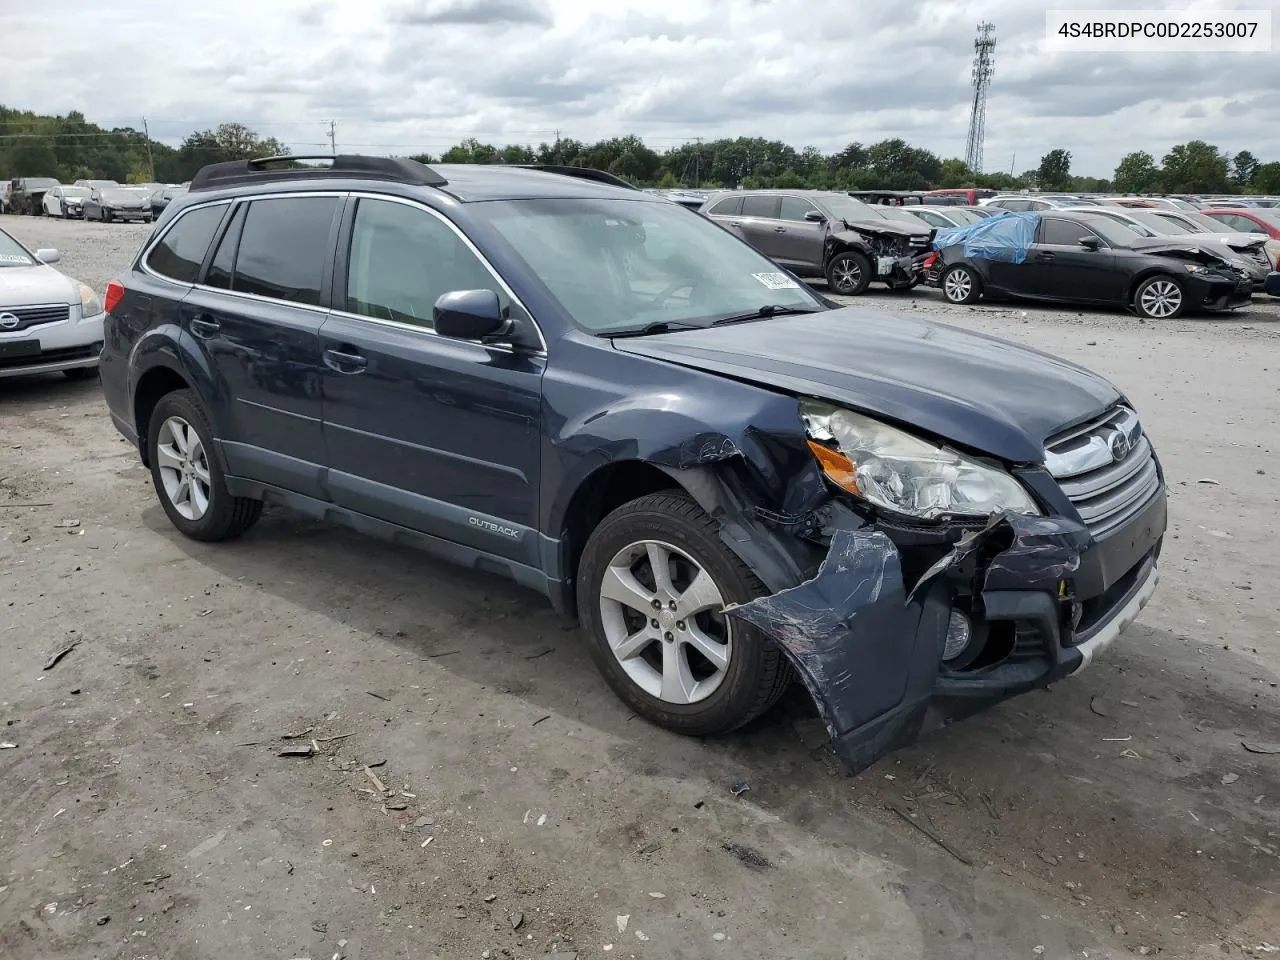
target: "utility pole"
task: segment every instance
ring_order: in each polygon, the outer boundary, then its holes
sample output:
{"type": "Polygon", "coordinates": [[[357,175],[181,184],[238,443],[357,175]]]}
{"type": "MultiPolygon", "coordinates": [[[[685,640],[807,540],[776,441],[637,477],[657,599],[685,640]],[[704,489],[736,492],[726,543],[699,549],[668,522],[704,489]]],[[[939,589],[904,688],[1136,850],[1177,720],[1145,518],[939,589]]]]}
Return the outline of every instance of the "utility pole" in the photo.
{"type": "Polygon", "coordinates": [[[143,117],[144,136],[146,144],[149,168],[149,175],[152,182],[155,182],[155,170],[150,137],[147,121],[145,117],[143,117]]]}
{"type": "Polygon", "coordinates": [[[331,155],[336,156],[336,121],[330,119],[329,124],[328,137],[331,143],[331,155]]]}
{"type": "Polygon", "coordinates": [[[1016,163],[1016,150],[1012,155],[1011,159],[1010,172],[1010,177],[1014,176],[1014,170],[1016,163]]]}
{"type": "Polygon", "coordinates": [[[695,137],[697,146],[695,156],[695,175],[693,187],[695,189],[700,188],[701,181],[700,174],[701,146],[702,137],[695,137]]]}

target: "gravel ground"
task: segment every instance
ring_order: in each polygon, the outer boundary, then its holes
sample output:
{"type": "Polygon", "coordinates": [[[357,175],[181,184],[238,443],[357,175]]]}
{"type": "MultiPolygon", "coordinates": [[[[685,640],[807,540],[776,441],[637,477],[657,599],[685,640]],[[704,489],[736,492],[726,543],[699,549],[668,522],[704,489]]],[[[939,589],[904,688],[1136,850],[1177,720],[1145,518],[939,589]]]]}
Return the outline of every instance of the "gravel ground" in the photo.
{"type": "MultiPolygon", "coordinates": [[[[0,738],[18,746],[0,753],[0,956],[15,958],[466,958],[470,957],[831,958],[1233,957],[1280,944],[1280,755],[1247,751],[1280,742],[1280,605],[1270,587],[1280,576],[1276,443],[1280,441],[1280,309],[1263,302],[1229,316],[1146,325],[1122,313],[999,306],[947,307],[933,290],[903,296],[874,291],[859,302],[888,312],[928,314],[1078,359],[1112,377],[1135,400],[1170,475],[1171,525],[1159,591],[1140,621],[1087,674],[968,720],[849,778],[834,761],[800,694],[732,739],[699,742],[665,734],[630,716],[594,673],[581,640],[540,599],[509,584],[275,511],[237,543],[209,547],[183,539],[167,523],[135,454],[111,429],[97,386],[55,377],[0,383],[0,738]],[[320,757],[281,758],[281,747],[314,741],[320,757]],[[954,856],[887,807],[893,803],[948,844],[954,856]],[[73,640],[80,644],[47,672],[49,656],[73,640]]],[[[65,271],[101,289],[138,247],[148,227],[5,218],[0,223],[30,245],[60,247],[65,271]]]]}

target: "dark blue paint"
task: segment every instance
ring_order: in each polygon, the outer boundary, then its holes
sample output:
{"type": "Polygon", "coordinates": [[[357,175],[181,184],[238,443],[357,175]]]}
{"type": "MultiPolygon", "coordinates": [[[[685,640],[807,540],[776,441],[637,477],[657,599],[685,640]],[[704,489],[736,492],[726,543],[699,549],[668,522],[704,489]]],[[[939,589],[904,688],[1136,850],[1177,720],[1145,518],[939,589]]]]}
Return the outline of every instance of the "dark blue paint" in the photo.
{"type": "MultiPolygon", "coordinates": [[[[334,219],[320,307],[310,308],[154,278],[136,262],[121,280],[127,292],[108,320],[101,370],[107,404],[119,429],[137,443],[147,430],[137,413],[150,375],[180,376],[205,408],[234,494],[269,499],[397,541],[411,542],[474,568],[498,572],[548,594],[561,609],[570,608],[579,542],[569,542],[597,481],[618,464],[642,464],[673,477],[721,524],[721,536],[773,592],[784,591],[813,576],[834,533],[880,529],[879,562],[917,575],[954,540],[951,526],[892,528],[859,503],[831,494],[807,446],[797,399],[809,395],[845,404],[1016,468],[1059,523],[1079,520],[1041,464],[1045,437],[1103,411],[1122,396],[1102,377],[1047,354],[948,326],[849,308],[708,329],[611,341],[581,332],[524,263],[516,259],[473,205],[520,197],[597,197],[661,203],[644,194],[547,173],[467,166],[438,168],[450,182],[443,188],[333,179],[305,184],[308,191],[361,191],[412,199],[447,216],[482,251],[538,323],[514,310],[508,344],[457,339],[330,310],[343,288],[351,204],[334,219]]],[[[859,730],[845,755],[867,757],[924,723],[950,597],[940,580],[911,614],[910,646],[892,650],[874,629],[860,640],[866,671],[843,679],[827,705],[859,730]]],[[[1104,592],[1134,559],[1152,551],[1165,529],[1163,491],[1157,504],[1104,541],[1085,543],[1077,554],[1080,583],[1104,592]]],[[[1001,573],[1003,590],[1023,585],[1057,609],[1058,596],[1015,557],[1001,573]]],[[[168,204],[158,231],[196,203],[235,198],[235,192],[197,191],[168,204]]],[[[276,182],[254,193],[283,194],[292,186],[276,182]]],[[[968,705],[978,700],[967,690],[956,695],[968,705]]]]}

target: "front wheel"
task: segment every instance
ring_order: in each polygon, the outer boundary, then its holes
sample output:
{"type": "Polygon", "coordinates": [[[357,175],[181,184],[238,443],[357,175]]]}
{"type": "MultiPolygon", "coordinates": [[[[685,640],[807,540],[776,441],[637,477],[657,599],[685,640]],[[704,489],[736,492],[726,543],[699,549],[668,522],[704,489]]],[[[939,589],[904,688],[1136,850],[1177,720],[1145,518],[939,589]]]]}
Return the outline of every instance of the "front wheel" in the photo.
{"type": "Polygon", "coordinates": [[[176,528],[190,539],[216,541],[234,538],[248,530],[259,518],[264,504],[259,500],[232,496],[226,486],[225,477],[213,451],[212,431],[191,390],[178,390],[163,396],[152,413],[148,433],[148,449],[153,482],[162,506],[176,528]]]}
{"type": "Polygon", "coordinates": [[[1173,319],[1181,315],[1186,307],[1185,291],[1174,277],[1166,275],[1159,275],[1146,279],[1134,293],[1134,307],[1140,315],[1147,318],[1160,320],[1173,319]]]}
{"type": "Polygon", "coordinates": [[[864,255],[855,251],[845,251],[834,256],[828,263],[826,269],[826,279],[831,289],[838,294],[848,296],[856,296],[864,292],[872,280],[872,268],[869,259],[864,255]]]}
{"type": "Polygon", "coordinates": [[[610,513],[590,536],[578,570],[578,607],[594,662],[616,694],[639,715],[668,730],[689,736],[708,736],[730,732],[768,710],[784,692],[793,675],[781,649],[755,629],[723,615],[725,604],[750,601],[766,592],[759,580],[720,540],[715,522],[686,494],[671,492],[644,496],[610,513]]]}
{"type": "Polygon", "coordinates": [[[950,268],[943,276],[941,284],[944,295],[949,302],[957,304],[970,304],[976,302],[981,294],[981,284],[976,274],[970,267],[963,265],[957,265],[950,268]]]}

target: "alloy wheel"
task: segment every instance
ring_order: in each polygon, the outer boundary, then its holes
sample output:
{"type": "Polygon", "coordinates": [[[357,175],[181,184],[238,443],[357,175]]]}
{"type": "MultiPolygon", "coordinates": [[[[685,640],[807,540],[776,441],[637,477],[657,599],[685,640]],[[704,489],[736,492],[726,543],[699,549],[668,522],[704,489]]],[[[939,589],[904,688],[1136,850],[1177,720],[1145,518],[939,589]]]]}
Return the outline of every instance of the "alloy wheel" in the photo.
{"type": "Polygon", "coordinates": [[[165,494],[179,515],[190,521],[200,520],[209,509],[211,497],[211,479],[207,453],[197,432],[187,421],[175,415],[164,421],[158,433],[155,453],[165,494]]]}
{"type": "Polygon", "coordinates": [[[600,586],[599,609],[608,647],[630,679],[647,694],[670,704],[690,705],[710,697],[722,684],[731,659],[733,640],[732,625],[722,612],[725,604],[722,592],[706,569],[686,552],[670,544],[653,540],[636,541],[617,552],[607,567],[600,586]]]}
{"type": "Polygon", "coordinates": [[[1155,318],[1167,318],[1178,312],[1182,304],[1182,292],[1176,283],[1170,280],[1156,280],[1145,287],[1140,298],[1140,305],[1144,313],[1155,318]]]}
{"type": "Polygon", "coordinates": [[[947,274],[944,283],[944,291],[948,299],[958,303],[969,297],[972,291],[973,281],[968,271],[962,268],[958,268],[947,274]]]}
{"type": "Polygon", "coordinates": [[[858,262],[851,257],[847,257],[837,262],[832,271],[837,291],[856,289],[861,282],[862,272],[858,262]]]}

